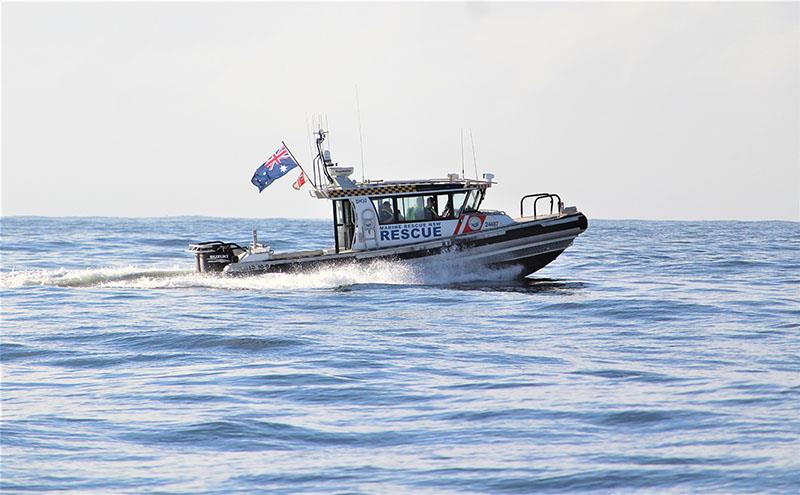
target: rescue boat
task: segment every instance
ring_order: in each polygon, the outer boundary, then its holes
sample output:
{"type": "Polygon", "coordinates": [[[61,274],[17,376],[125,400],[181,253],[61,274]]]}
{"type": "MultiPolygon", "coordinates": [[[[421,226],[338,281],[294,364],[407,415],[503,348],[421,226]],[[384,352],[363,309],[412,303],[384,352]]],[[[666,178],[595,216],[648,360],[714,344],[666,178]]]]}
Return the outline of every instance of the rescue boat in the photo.
{"type": "Polygon", "coordinates": [[[520,216],[514,219],[503,211],[481,209],[485,196],[494,184],[494,174],[485,173],[482,179],[470,179],[458,174],[450,174],[441,179],[394,181],[352,181],[353,168],[332,163],[329,150],[322,148],[327,132],[319,130],[316,139],[318,153],[313,164],[312,197],[332,201],[334,245],[328,249],[276,253],[268,245],[259,244],[255,230],[252,242],[247,248],[231,242],[214,241],[191,244],[188,250],[195,255],[197,271],[230,274],[247,274],[302,271],[330,265],[371,262],[377,260],[407,260],[423,258],[493,267],[517,266],[520,278],[536,272],[557,258],[588,226],[587,218],[573,206],[566,207],[557,193],[536,193],[523,196],[520,201],[520,216]]]}

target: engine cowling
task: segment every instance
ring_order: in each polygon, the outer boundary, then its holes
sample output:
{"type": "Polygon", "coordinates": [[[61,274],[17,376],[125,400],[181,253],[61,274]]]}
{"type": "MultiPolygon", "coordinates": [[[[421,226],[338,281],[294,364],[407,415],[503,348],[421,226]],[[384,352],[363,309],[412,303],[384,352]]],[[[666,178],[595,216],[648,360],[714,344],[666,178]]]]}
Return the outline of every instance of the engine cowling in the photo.
{"type": "Polygon", "coordinates": [[[188,250],[195,255],[197,271],[203,273],[216,273],[220,272],[229,264],[238,261],[238,256],[246,251],[235,243],[227,243],[219,241],[210,241],[190,245],[188,250]]]}

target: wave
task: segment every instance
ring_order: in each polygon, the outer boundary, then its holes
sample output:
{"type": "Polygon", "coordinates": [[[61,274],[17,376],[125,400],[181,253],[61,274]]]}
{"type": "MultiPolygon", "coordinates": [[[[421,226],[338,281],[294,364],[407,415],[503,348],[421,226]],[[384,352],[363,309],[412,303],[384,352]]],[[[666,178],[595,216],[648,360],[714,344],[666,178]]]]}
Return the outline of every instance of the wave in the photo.
{"type": "Polygon", "coordinates": [[[517,278],[520,272],[518,267],[492,268],[439,260],[438,262],[398,262],[380,261],[333,266],[295,273],[275,273],[241,276],[232,276],[220,274],[203,274],[180,267],[105,267],[93,269],[50,269],[15,271],[0,273],[0,288],[7,289],[36,286],[75,288],[119,288],[142,289],[199,288],[231,290],[275,290],[322,289],[358,285],[445,285],[485,281],[505,281],[517,278]]]}
{"type": "Polygon", "coordinates": [[[126,267],[106,267],[94,269],[67,269],[63,268],[55,269],[28,270],[4,272],[0,274],[0,287],[5,289],[29,286],[78,287],[119,286],[128,286],[143,280],[156,281],[162,281],[192,273],[185,270],[174,268],[158,268],[128,266],[126,267]]]}

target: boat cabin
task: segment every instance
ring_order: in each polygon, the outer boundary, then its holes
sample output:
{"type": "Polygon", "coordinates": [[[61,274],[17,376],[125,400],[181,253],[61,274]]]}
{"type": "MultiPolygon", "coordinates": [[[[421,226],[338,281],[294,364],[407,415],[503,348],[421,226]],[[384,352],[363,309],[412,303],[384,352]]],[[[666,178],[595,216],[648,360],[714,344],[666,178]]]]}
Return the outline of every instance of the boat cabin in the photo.
{"type": "Polygon", "coordinates": [[[336,253],[350,250],[364,250],[388,247],[444,238],[454,235],[465,214],[477,213],[485,195],[486,188],[490,186],[491,181],[477,181],[452,178],[420,181],[353,183],[351,187],[330,187],[319,190],[316,197],[332,199],[335,248],[336,253]]]}

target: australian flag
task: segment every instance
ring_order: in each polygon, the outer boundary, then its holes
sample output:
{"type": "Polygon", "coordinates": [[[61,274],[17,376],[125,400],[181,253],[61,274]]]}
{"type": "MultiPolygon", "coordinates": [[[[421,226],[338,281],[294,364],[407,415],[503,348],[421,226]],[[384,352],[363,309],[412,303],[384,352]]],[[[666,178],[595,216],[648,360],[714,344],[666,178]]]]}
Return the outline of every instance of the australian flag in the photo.
{"type": "Polygon", "coordinates": [[[250,181],[261,191],[268,186],[275,180],[281,177],[291,170],[299,165],[293,158],[283,143],[272,155],[268,160],[258,167],[250,181]]]}

